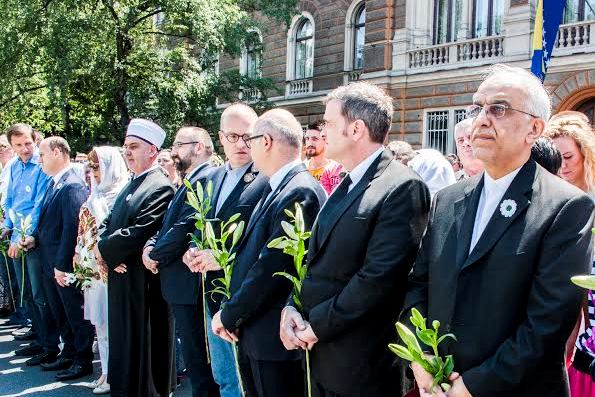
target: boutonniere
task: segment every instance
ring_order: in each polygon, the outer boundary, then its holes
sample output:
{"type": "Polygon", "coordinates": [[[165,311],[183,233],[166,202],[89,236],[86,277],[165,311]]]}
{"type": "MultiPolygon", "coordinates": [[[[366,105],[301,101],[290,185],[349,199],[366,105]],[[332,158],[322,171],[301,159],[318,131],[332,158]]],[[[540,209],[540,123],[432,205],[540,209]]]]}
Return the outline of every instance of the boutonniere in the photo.
{"type": "Polygon", "coordinates": [[[500,211],[502,215],[503,216],[507,218],[511,217],[516,211],[517,207],[517,205],[515,201],[511,199],[505,199],[507,200],[503,200],[500,206],[500,211]]]}
{"type": "Polygon", "coordinates": [[[256,177],[257,176],[253,173],[251,172],[244,175],[244,181],[247,183],[251,183],[256,177]]]}

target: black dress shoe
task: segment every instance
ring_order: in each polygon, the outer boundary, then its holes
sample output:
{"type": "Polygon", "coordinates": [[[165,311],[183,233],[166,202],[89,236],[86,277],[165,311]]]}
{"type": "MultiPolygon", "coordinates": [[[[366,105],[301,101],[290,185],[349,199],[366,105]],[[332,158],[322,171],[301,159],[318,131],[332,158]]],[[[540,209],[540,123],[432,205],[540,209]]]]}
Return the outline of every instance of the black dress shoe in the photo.
{"type": "Polygon", "coordinates": [[[13,336],[15,340],[25,341],[26,340],[32,340],[37,339],[37,335],[34,331],[30,330],[22,334],[14,334],[13,336]]]}
{"type": "Polygon", "coordinates": [[[65,370],[71,367],[74,361],[72,359],[63,357],[58,355],[57,359],[53,362],[40,365],[42,369],[42,371],[52,371],[65,370]]]}
{"type": "Polygon", "coordinates": [[[20,356],[25,357],[32,356],[40,354],[44,352],[44,349],[40,346],[33,343],[25,347],[15,350],[15,356],[20,356]]]}
{"type": "Polygon", "coordinates": [[[78,363],[74,363],[69,369],[60,372],[54,377],[58,381],[63,381],[77,379],[89,375],[93,373],[93,368],[91,364],[85,364],[83,365],[78,363]]]}
{"type": "Polygon", "coordinates": [[[58,354],[57,352],[44,352],[42,353],[34,356],[24,363],[28,366],[35,366],[37,365],[51,363],[55,361],[58,354]]]}

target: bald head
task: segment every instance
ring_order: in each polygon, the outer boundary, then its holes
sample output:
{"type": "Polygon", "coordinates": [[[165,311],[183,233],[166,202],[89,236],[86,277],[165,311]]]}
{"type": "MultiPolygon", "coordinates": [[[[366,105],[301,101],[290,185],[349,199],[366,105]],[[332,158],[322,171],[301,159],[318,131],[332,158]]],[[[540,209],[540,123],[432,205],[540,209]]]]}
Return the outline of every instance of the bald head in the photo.
{"type": "Polygon", "coordinates": [[[221,115],[220,122],[220,130],[226,132],[238,132],[234,131],[227,131],[234,126],[231,124],[236,124],[239,122],[250,126],[254,124],[258,118],[258,116],[254,110],[249,106],[242,103],[235,103],[226,108],[221,115]]]}
{"type": "Polygon", "coordinates": [[[204,129],[199,127],[191,126],[187,126],[179,129],[177,133],[177,137],[184,138],[186,142],[199,142],[204,146],[206,154],[209,156],[213,153],[214,149],[214,145],[211,137],[209,133],[204,129]]]}

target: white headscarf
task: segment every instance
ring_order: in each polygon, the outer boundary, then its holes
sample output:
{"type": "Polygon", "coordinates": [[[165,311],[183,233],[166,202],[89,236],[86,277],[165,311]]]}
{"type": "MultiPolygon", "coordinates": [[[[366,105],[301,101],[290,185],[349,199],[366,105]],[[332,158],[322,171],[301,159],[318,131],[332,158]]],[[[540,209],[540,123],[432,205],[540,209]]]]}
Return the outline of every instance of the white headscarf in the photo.
{"type": "Polygon", "coordinates": [[[432,149],[423,149],[415,151],[418,153],[413,159],[408,162],[408,166],[418,173],[422,179],[427,184],[432,198],[439,190],[457,182],[451,165],[439,151],[432,149]]]}
{"type": "Polygon", "coordinates": [[[91,193],[87,201],[87,205],[91,213],[94,217],[98,226],[100,225],[110,212],[117,195],[128,182],[128,171],[118,147],[102,146],[94,148],[99,160],[100,177],[101,181],[97,184],[94,177],[91,177],[91,193]]]}

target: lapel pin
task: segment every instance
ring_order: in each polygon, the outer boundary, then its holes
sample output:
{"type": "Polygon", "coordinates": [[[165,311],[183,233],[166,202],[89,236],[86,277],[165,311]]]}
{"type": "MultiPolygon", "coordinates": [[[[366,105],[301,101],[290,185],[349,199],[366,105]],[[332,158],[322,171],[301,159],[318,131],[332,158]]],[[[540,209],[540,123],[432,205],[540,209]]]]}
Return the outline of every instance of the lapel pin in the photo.
{"type": "Polygon", "coordinates": [[[28,184],[25,188],[25,191],[28,193],[30,193],[32,189],[31,188],[28,184]]]}
{"type": "Polygon", "coordinates": [[[500,212],[503,216],[507,218],[512,217],[516,211],[517,207],[517,203],[514,200],[510,199],[505,199],[507,200],[503,200],[500,206],[500,212]]]}
{"type": "Polygon", "coordinates": [[[56,190],[60,189],[64,186],[62,185],[64,184],[60,183],[56,186],[56,190]]]}
{"type": "Polygon", "coordinates": [[[249,183],[253,181],[256,177],[254,173],[251,172],[244,175],[244,181],[247,183],[249,183]]]}
{"type": "Polygon", "coordinates": [[[128,194],[126,197],[125,201],[127,202],[131,199],[132,195],[133,194],[128,194]]]}

